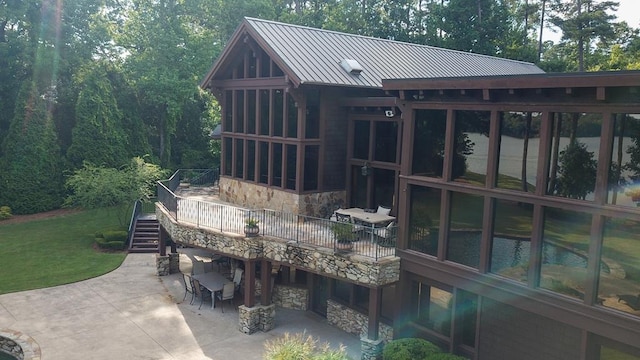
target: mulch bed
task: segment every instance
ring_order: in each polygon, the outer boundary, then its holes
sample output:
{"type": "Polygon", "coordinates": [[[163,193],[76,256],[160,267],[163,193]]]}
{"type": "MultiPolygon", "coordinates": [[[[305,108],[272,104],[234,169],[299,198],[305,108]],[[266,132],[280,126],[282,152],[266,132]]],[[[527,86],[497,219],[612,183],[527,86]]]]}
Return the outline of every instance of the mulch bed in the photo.
{"type": "Polygon", "coordinates": [[[78,209],[64,208],[40,213],[24,215],[13,215],[10,219],[0,220],[0,226],[10,224],[22,223],[31,221],[36,220],[56,217],[76,213],[82,211],[78,209]]]}

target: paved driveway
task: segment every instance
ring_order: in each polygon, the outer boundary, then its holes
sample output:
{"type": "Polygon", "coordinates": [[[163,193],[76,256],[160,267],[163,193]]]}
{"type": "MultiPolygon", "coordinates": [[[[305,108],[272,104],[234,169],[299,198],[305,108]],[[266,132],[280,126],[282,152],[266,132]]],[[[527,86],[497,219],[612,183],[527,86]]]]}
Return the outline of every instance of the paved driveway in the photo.
{"type": "Polygon", "coordinates": [[[341,343],[346,345],[349,353],[355,359],[360,359],[360,343],[358,337],[327,325],[324,319],[312,313],[277,308],[275,329],[266,333],[258,332],[249,336],[238,331],[237,311],[225,306],[225,312],[205,306],[199,311],[197,305],[181,302],[184,293],[180,274],[163,277],[155,276],[155,254],[129,254],[121,267],[108,274],[92,279],[72,284],[36,290],[0,295],[0,329],[16,330],[32,337],[41,348],[42,360],[105,359],[111,360],[132,359],[262,359],[265,341],[278,337],[286,332],[295,333],[304,331],[324,342],[337,346],[341,343]]]}

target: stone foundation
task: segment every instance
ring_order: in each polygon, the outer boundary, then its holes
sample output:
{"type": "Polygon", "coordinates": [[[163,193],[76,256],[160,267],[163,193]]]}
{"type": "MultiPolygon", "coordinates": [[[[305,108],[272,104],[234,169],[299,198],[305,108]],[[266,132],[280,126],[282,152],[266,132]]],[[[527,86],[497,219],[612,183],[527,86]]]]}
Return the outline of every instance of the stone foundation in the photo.
{"type": "Polygon", "coordinates": [[[267,306],[259,305],[249,308],[243,305],[238,307],[239,317],[239,331],[240,331],[246,334],[252,334],[259,330],[266,332],[274,328],[275,312],[275,305],[272,304],[267,306]]]}
{"type": "Polygon", "coordinates": [[[309,299],[309,291],[305,288],[280,285],[275,285],[273,289],[272,300],[275,305],[283,308],[306,311],[308,309],[309,299]]]}
{"type": "Polygon", "coordinates": [[[180,272],[179,265],[179,253],[170,253],[169,255],[168,253],[169,259],[169,270],[171,274],[180,272]]]}
{"type": "Polygon", "coordinates": [[[166,276],[170,274],[170,258],[168,255],[164,256],[159,255],[156,255],[156,261],[157,275],[160,276],[166,276]]]}
{"type": "MultiPolygon", "coordinates": [[[[327,319],[328,323],[350,333],[366,338],[368,331],[368,316],[360,313],[344,305],[332,300],[327,300],[327,319]]],[[[385,343],[390,342],[393,338],[393,328],[385,323],[379,322],[378,339],[385,343]]]]}
{"type": "Polygon", "coordinates": [[[280,190],[238,180],[222,177],[219,182],[220,193],[219,195],[221,200],[242,207],[255,209],[259,208],[270,209],[296,214],[326,218],[330,216],[335,209],[346,206],[346,191],[339,191],[319,193],[313,193],[300,195],[293,192],[280,190]],[[274,204],[279,204],[275,208],[274,204]]]}

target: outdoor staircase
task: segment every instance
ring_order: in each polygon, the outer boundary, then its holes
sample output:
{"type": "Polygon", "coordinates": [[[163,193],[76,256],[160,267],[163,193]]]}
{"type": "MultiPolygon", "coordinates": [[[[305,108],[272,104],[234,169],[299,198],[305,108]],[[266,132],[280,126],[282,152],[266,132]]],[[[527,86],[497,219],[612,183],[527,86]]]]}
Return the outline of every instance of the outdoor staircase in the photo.
{"type": "Polygon", "coordinates": [[[155,217],[155,215],[145,215],[136,218],[133,230],[133,234],[131,240],[128,251],[131,253],[152,253],[160,251],[158,246],[160,237],[159,234],[159,223],[155,217]]]}

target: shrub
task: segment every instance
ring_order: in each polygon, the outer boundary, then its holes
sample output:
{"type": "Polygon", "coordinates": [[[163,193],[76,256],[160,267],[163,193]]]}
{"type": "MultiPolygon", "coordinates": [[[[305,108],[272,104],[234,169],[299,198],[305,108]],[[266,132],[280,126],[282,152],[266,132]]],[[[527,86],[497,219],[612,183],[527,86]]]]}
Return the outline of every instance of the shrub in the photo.
{"type": "Polygon", "coordinates": [[[108,241],[104,238],[95,238],[96,242],[99,248],[106,250],[112,250],[117,251],[124,250],[125,248],[125,241],[108,241]]]}
{"type": "Polygon", "coordinates": [[[105,241],[110,242],[117,241],[126,242],[126,241],[128,237],[128,232],[119,230],[117,231],[106,231],[102,234],[105,241]]]}
{"type": "Polygon", "coordinates": [[[428,357],[427,360],[467,360],[467,358],[453,354],[447,353],[437,353],[439,354],[434,354],[428,357]]]}
{"type": "Polygon", "coordinates": [[[12,218],[11,208],[8,206],[1,206],[0,209],[0,220],[2,220],[9,219],[11,216],[12,218]]]}
{"type": "Polygon", "coordinates": [[[343,346],[336,350],[330,348],[328,344],[324,344],[318,348],[317,342],[314,338],[305,334],[292,334],[286,333],[283,337],[277,338],[266,342],[264,359],[271,360],[348,360],[348,357],[343,346]]]}
{"type": "Polygon", "coordinates": [[[390,341],[385,347],[383,351],[383,360],[421,360],[430,359],[429,357],[435,354],[441,353],[442,351],[439,347],[432,343],[420,338],[406,338],[390,341]]]}

